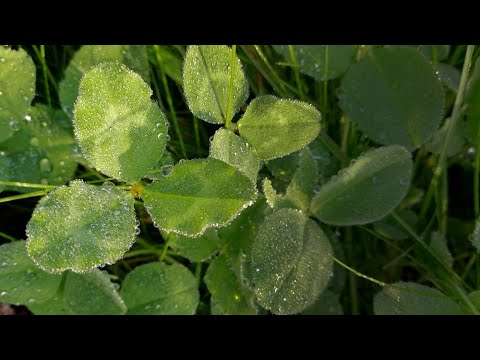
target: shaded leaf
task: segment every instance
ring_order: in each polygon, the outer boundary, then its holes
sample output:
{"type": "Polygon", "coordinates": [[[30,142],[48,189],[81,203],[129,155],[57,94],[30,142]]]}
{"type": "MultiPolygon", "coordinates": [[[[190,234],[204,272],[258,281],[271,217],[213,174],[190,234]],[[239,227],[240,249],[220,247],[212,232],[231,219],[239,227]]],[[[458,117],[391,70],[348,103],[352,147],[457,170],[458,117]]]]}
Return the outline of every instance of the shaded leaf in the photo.
{"type": "Polygon", "coordinates": [[[410,153],[402,146],[392,145],[371,150],[352,161],[349,167],[343,169],[327,183],[321,187],[319,191],[313,198],[309,209],[317,218],[325,223],[344,226],[369,223],[378,220],[391,212],[407,194],[411,178],[413,164],[410,153]]]}
{"type": "Polygon", "coordinates": [[[225,255],[221,255],[211,262],[207,270],[204,280],[206,285],[214,300],[215,306],[220,308],[222,313],[226,315],[256,314],[257,312],[254,306],[253,293],[243,287],[236,275],[228,265],[225,255]]]}
{"type": "Polygon", "coordinates": [[[431,238],[430,247],[445,264],[449,267],[453,267],[453,257],[447,245],[447,241],[443,235],[440,232],[436,231],[431,233],[431,238]]]}
{"type": "MultiPolygon", "coordinates": [[[[350,65],[354,61],[357,47],[353,45],[293,45],[294,52],[297,65],[299,71],[321,81],[333,79],[342,75],[350,65]]],[[[274,45],[273,48],[282,55],[287,62],[292,63],[289,46],[287,45],[274,45]]]]}
{"type": "MultiPolygon", "coordinates": [[[[192,45],[187,48],[185,58],[183,72],[183,79],[184,91],[188,106],[194,115],[207,122],[220,124],[226,121],[228,103],[229,99],[231,72],[232,54],[232,50],[226,46],[222,45],[192,45]]],[[[232,90],[232,99],[228,122],[229,122],[247,99],[249,94],[248,83],[244,74],[240,60],[235,57],[232,90]]]]}
{"type": "Polygon", "coordinates": [[[152,91],[148,84],[143,81],[140,76],[119,63],[105,63],[94,68],[84,75],[80,84],[79,95],[75,104],[74,115],[75,135],[86,159],[91,162],[97,170],[117,179],[131,183],[138,181],[159,161],[163,154],[165,148],[167,131],[166,118],[156,103],[151,100],[152,91]]]}
{"type": "Polygon", "coordinates": [[[381,144],[398,144],[412,150],[428,141],[440,124],[443,117],[444,95],[442,86],[431,64],[415,48],[394,46],[386,48],[374,48],[359,61],[351,66],[343,78],[339,94],[340,106],[347,116],[352,120],[357,123],[360,129],[373,140],[381,144]]]}
{"type": "MultiPolygon", "coordinates": [[[[464,125],[462,121],[457,121],[454,128],[451,130],[452,132],[448,146],[447,151],[447,156],[452,156],[456,154],[462,150],[465,141],[464,138],[465,137],[464,132],[465,132],[464,125]]],[[[436,154],[440,154],[443,148],[445,141],[447,131],[451,119],[449,116],[445,121],[443,126],[435,132],[432,138],[426,145],[426,149],[431,152],[436,154]]]]}
{"type": "Polygon", "coordinates": [[[58,187],[40,200],[27,226],[27,249],[29,254],[38,266],[48,272],[55,273],[70,269],[76,272],[84,272],[105,264],[112,264],[122,257],[134,242],[136,226],[135,227],[134,199],[131,193],[117,189],[113,186],[106,184],[99,188],[94,188],[79,180],[74,180],[67,186],[58,187]]]}
{"type": "Polygon", "coordinates": [[[252,257],[252,270],[257,300],[262,306],[275,314],[294,314],[302,311],[313,303],[326,287],[332,273],[333,260],[331,256],[332,250],[330,243],[321,229],[316,223],[299,211],[291,209],[281,209],[271,214],[260,227],[253,244],[252,257]]]}
{"type": "Polygon", "coordinates": [[[250,180],[234,167],[214,158],[181,161],[174,166],[170,173],[162,179],[146,186],[143,193],[145,207],[161,230],[178,233],[187,236],[200,236],[208,227],[219,227],[224,226],[232,220],[244,209],[252,204],[255,200],[257,195],[255,187],[250,180]]]}
{"type": "Polygon", "coordinates": [[[64,299],[67,306],[73,314],[84,315],[113,315],[124,314],[127,310],[124,302],[117,292],[113,284],[110,280],[108,274],[96,269],[84,274],[77,274],[69,271],[66,276],[64,291],[64,299]]]}
{"type": "MultiPolygon", "coordinates": [[[[10,181],[11,177],[10,165],[11,161],[6,155],[5,151],[0,151],[0,181],[10,181]]],[[[5,189],[5,185],[0,185],[0,193],[5,189]]]]}
{"type": "Polygon", "coordinates": [[[214,254],[218,249],[220,240],[215,229],[209,227],[202,236],[195,238],[184,236],[179,234],[171,233],[167,235],[167,239],[169,246],[173,248],[177,253],[193,262],[201,262],[206,260],[214,254]]]}
{"type": "Polygon", "coordinates": [[[280,99],[270,95],[266,95],[255,98],[249,105],[245,113],[238,123],[238,128],[241,136],[254,147],[260,159],[267,160],[284,156],[301,149],[310,143],[319,133],[320,129],[321,113],[312,106],[304,102],[294,100],[280,99]]]}
{"type": "Polygon", "coordinates": [[[453,66],[449,64],[444,63],[440,63],[438,66],[438,75],[440,79],[445,86],[452,91],[457,92],[458,90],[461,75],[459,70],[453,66]]]}
{"type": "MultiPolygon", "coordinates": [[[[388,238],[400,240],[409,238],[410,234],[404,229],[400,226],[393,216],[389,215],[382,219],[373,223],[374,229],[383,236],[388,238]]],[[[413,228],[416,228],[417,217],[416,213],[410,210],[403,209],[398,211],[398,215],[409,225],[413,228]]]]}
{"type": "Polygon", "coordinates": [[[196,280],[191,272],[182,265],[178,264],[171,265],[167,265],[163,263],[153,262],[136,267],[133,271],[129,272],[123,282],[122,287],[121,294],[128,308],[128,314],[147,315],[190,315],[194,314],[197,308],[199,300],[198,286],[196,280]]]}
{"type": "Polygon", "coordinates": [[[454,315],[461,314],[459,307],[454,301],[438,290],[420,284],[409,282],[399,282],[385,287],[374,296],[374,310],[376,315],[454,315]]]}
{"type": "Polygon", "coordinates": [[[450,45],[420,45],[419,48],[420,52],[429,60],[433,60],[434,56],[434,51],[436,54],[437,61],[446,60],[450,51],[450,45]]]}
{"type": "Polygon", "coordinates": [[[37,267],[27,254],[25,241],[17,241],[10,243],[4,244],[0,246],[0,302],[6,302],[16,304],[30,305],[42,302],[54,296],[60,284],[62,276],[49,274],[37,267]]]}
{"type": "Polygon", "coordinates": [[[473,246],[477,249],[477,252],[480,252],[480,217],[476,222],[473,234],[469,236],[470,241],[471,241],[473,246]]]}
{"type": "Polygon", "coordinates": [[[344,313],[342,307],[340,303],[339,295],[329,290],[325,290],[311,306],[306,309],[301,313],[304,315],[343,315],[344,313]]]}
{"type": "MultiPolygon", "coordinates": [[[[71,131],[60,126],[53,118],[60,116],[61,111],[52,109],[42,104],[37,104],[29,110],[28,120],[20,122],[20,129],[12,137],[0,144],[0,152],[5,152],[9,160],[10,177],[16,181],[29,183],[59,185],[66,183],[73,178],[77,165],[74,155],[74,148],[75,140],[71,131]]],[[[8,186],[9,190],[26,193],[39,190],[32,188],[8,186]]]]}
{"type": "Polygon", "coordinates": [[[472,144],[477,145],[480,140],[480,92],[480,58],[477,58],[466,87],[465,92],[464,102],[466,106],[466,115],[467,119],[466,128],[466,136],[472,144]]]}

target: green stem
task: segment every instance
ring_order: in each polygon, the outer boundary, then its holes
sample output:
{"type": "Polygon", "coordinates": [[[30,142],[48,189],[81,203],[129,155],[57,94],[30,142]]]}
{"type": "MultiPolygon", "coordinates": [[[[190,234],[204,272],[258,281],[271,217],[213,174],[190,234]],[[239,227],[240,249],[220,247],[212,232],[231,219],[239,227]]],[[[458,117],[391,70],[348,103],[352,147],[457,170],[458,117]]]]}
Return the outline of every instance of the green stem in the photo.
{"type": "MultiPolygon", "coordinates": [[[[356,278],[353,273],[349,273],[349,290],[351,302],[351,311],[353,315],[357,315],[361,312],[359,310],[358,295],[358,289],[357,285],[356,278]]],[[[348,257],[351,261],[353,257],[352,227],[346,227],[345,230],[345,240],[346,248],[348,255],[348,257]]]]}
{"type": "Polygon", "coordinates": [[[343,130],[341,142],[341,149],[344,154],[347,154],[348,152],[348,140],[350,128],[350,125],[351,123],[346,117],[342,116],[341,118],[341,122],[343,122],[343,130]]]}
{"type": "Polygon", "coordinates": [[[164,249],[154,249],[150,248],[148,249],[143,249],[133,250],[128,252],[124,254],[123,259],[125,259],[143,255],[150,255],[161,256],[163,253],[164,249]]]}
{"type": "Polygon", "coordinates": [[[292,64],[293,69],[297,87],[299,95],[302,100],[305,100],[305,95],[304,95],[302,86],[300,76],[298,69],[298,65],[297,63],[295,54],[294,49],[292,45],[288,45],[289,49],[290,57],[292,64]]]}
{"type": "Polygon", "coordinates": [[[52,189],[58,187],[54,185],[38,184],[32,183],[16,182],[0,181],[0,185],[14,186],[18,187],[35,188],[52,189]]]}
{"type": "Polygon", "coordinates": [[[420,214],[420,219],[424,219],[433,195],[438,184],[439,179],[445,166],[448,152],[447,151],[457,122],[459,121],[461,113],[461,107],[468,78],[468,75],[471,63],[474,45],[468,45],[462,70],[460,82],[453,109],[451,119],[448,125],[442,149],[435,168],[433,174],[420,214]]]}
{"type": "Polygon", "coordinates": [[[392,216],[412,237],[437,263],[441,265],[441,266],[447,274],[451,276],[451,277],[447,276],[446,279],[453,289],[459,296],[464,303],[470,310],[474,314],[480,314],[475,306],[468,297],[465,292],[465,290],[458,285],[457,281],[462,282],[464,281],[456,273],[443,262],[437,255],[415,232],[396,212],[392,212],[392,216]],[[456,280],[452,280],[452,276],[456,280]]]}
{"type": "Polygon", "coordinates": [[[199,127],[199,121],[197,117],[193,116],[194,134],[196,146],[196,150],[197,156],[199,156],[201,152],[201,145],[199,127]]]}
{"type": "Polygon", "coordinates": [[[326,132],[323,131],[322,130],[318,136],[319,139],[329,150],[342,164],[343,166],[347,166],[349,162],[349,159],[339,146],[336,143],[326,132]]]}
{"type": "Polygon", "coordinates": [[[332,255],[330,255],[333,259],[336,262],[348,270],[352,273],[359,277],[360,277],[364,278],[381,286],[387,286],[388,284],[370,277],[366,275],[361,273],[345,264],[336,258],[332,255]]]}
{"type": "Polygon", "coordinates": [[[13,241],[18,241],[17,239],[5,233],[1,232],[0,231],[0,236],[10,241],[15,242],[13,241]]]}
{"type": "Polygon", "coordinates": [[[41,61],[42,65],[43,75],[47,100],[50,108],[52,104],[51,101],[50,91],[48,83],[48,77],[47,72],[48,74],[48,69],[45,58],[45,47],[44,45],[40,45],[41,61]]]}
{"type": "Polygon", "coordinates": [[[159,258],[159,260],[161,263],[164,259],[167,253],[168,248],[169,246],[170,238],[171,237],[167,238],[165,245],[161,254],[159,258]]]}
{"type": "Polygon", "coordinates": [[[233,94],[234,75],[236,59],[236,45],[232,45],[232,54],[230,70],[231,70],[229,88],[228,100],[226,113],[225,126],[228,129],[231,122],[231,118],[230,117],[233,94]]]}
{"type": "Polygon", "coordinates": [[[161,56],[159,50],[160,50],[158,45],[154,45],[156,57],[157,59],[158,67],[160,71],[162,82],[166,96],[166,98],[172,120],[178,140],[179,140],[181,150],[183,158],[187,158],[187,156],[182,134],[180,130],[173,103],[172,97],[170,92],[166,75],[163,69],[161,56]]]}
{"type": "Polygon", "coordinates": [[[479,197],[480,187],[479,183],[480,159],[480,127],[479,125],[477,132],[477,136],[476,141],[477,139],[474,167],[474,207],[475,219],[478,219],[480,215],[480,206],[479,197]]]}
{"type": "Polygon", "coordinates": [[[46,192],[45,190],[41,190],[43,191],[39,191],[25,194],[16,195],[2,198],[0,198],[0,203],[2,203],[16,200],[28,198],[32,197],[43,196],[47,193],[46,192]]]}
{"type": "MultiPolygon", "coordinates": [[[[323,111],[325,115],[328,113],[328,107],[327,109],[328,103],[327,99],[328,95],[327,91],[328,89],[328,80],[326,79],[324,80],[323,95],[323,111]]],[[[324,58],[325,66],[325,77],[328,72],[328,45],[325,45],[325,60],[324,58]]]]}
{"type": "Polygon", "coordinates": [[[196,264],[195,271],[195,277],[198,283],[200,283],[201,279],[201,274],[202,264],[203,263],[199,262],[196,264]]]}

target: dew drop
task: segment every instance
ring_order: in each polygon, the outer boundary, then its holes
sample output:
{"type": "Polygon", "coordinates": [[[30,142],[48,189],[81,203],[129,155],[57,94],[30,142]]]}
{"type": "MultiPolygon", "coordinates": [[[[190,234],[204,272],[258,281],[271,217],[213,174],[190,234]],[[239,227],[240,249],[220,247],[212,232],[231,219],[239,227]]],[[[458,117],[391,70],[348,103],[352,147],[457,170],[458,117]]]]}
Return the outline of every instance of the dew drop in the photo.
{"type": "Polygon", "coordinates": [[[113,182],[109,181],[105,181],[102,185],[103,188],[106,189],[111,189],[115,187],[115,184],[113,182]]]}
{"type": "Polygon", "coordinates": [[[319,185],[316,185],[313,190],[315,194],[316,193],[319,193],[321,188],[319,185]]]}
{"type": "Polygon", "coordinates": [[[136,227],[138,228],[135,228],[135,235],[139,235],[141,231],[140,228],[136,227]]]}
{"type": "Polygon", "coordinates": [[[376,176],[375,175],[372,179],[372,183],[375,185],[378,185],[382,183],[384,181],[380,180],[382,179],[376,176]]]}
{"type": "Polygon", "coordinates": [[[42,158],[44,159],[41,159],[39,164],[40,168],[40,171],[43,173],[47,173],[51,172],[51,166],[50,161],[46,158],[42,158]]]}
{"type": "Polygon", "coordinates": [[[28,122],[31,121],[31,116],[27,115],[23,118],[28,122]]]}
{"type": "Polygon", "coordinates": [[[37,146],[39,145],[39,141],[38,138],[34,137],[32,137],[30,141],[30,144],[33,146],[37,146]]]}
{"type": "Polygon", "coordinates": [[[5,297],[9,294],[5,291],[2,291],[0,294],[1,297],[5,297]]]}
{"type": "Polygon", "coordinates": [[[164,135],[163,133],[159,133],[157,136],[158,139],[162,139],[164,135]]]}
{"type": "Polygon", "coordinates": [[[165,140],[168,141],[172,138],[168,135],[166,135],[165,140]]]}
{"type": "Polygon", "coordinates": [[[18,121],[15,120],[11,120],[9,124],[11,129],[14,131],[18,131],[19,129],[19,125],[18,121]]]}
{"type": "Polygon", "coordinates": [[[470,155],[474,155],[476,153],[476,149],[473,147],[469,147],[467,151],[468,154],[470,155]]]}

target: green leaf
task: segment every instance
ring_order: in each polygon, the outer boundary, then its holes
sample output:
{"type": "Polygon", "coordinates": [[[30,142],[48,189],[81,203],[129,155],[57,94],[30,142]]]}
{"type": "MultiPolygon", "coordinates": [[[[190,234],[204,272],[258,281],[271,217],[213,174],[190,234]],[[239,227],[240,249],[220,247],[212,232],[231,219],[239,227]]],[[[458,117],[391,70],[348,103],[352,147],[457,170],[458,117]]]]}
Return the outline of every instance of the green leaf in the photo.
{"type": "MultiPolygon", "coordinates": [[[[318,80],[324,81],[336,78],[343,74],[354,60],[356,52],[357,46],[351,45],[293,45],[294,52],[297,65],[299,71],[312,77],[318,80]]],[[[288,45],[274,45],[273,48],[284,57],[287,62],[291,63],[290,49],[288,45]]]]}
{"type": "Polygon", "coordinates": [[[33,98],[35,94],[36,70],[34,63],[25,50],[21,49],[17,51],[0,46],[0,143],[13,135],[13,133],[19,129],[19,123],[24,120],[33,98]]]}
{"type": "Polygon", "coordinates": [[[308,209],[311,197],[314,193],[314,189],[317,183],[319,174],[318,168],[310,150],[306,148],[300,153],[300,161],[294,176],[289,185],[284,196],[277,202],[276,207],[281,208],[286,207],[295,208],[304,211],[308,209]]]}
{"type": "Polygon", "coordinates": [[[431,64],[415,48],[394,46],[386,48],[374,48],[355,64],[351,66],[343,78],[339,94],[340,106],[346,115],[352,120],[357,123],[360,129],[373,140],[381,144],[397,144],[402,145],[411,150],[415,149],[429,140],[443,118],[444,96],[442,85],[431,64]]]}
{"type": "Polygon", "coordinates": [[[227,262],[225,255],[221,255],[210,264],[205,275],[204,280],[210,293],[215,300],[216,306],[220,308],[223,314],[230,315],[257,314],[257,311],[254,305],[254,294],[243,287],[236,275],[230,268],[227,262]]]}
{"type": "Polygon", "coordinates": [[[458,90],[461,75],[459,70],[453,66],[445,63],[439,63],[438,66],[438,75],[442,83],[449,89],[454,92],[457,92],[458,90]]]}
{"type": "Polygon", "coordinates": [[[163,263],[155,262],[138,266],[125,277],[122,286],[121,294],[128,308],[128,314],[149,315],[190,315],[194,314],[197,308],[199,300],[198,286],[196,280],[191,272],[182,265],[178,264],[171,265],[167,265],[163,263]]]}
{"type": "Polygon", "coordinates": [[[155,47],[156,55],[160,58],[161,66],[163,67],[163,71],[180,86],[182,85],[182,73],[183,61],[182,57],[178,54],[174,50],[167,46],[160,45],[155,47]]]}
{"type": "MultiPolygon", "coordinates": [[[[382,219],[373,223],[374,229],[383,236],[388,237],[386,238],[401,240],[409,238],[410,234],[400,226],[393,216],[389,215],[382,219]]],[[[417,216],[416,213],[410,210],[403,209],[398,211],[398,215],[409,225],[413,228],[415,228],[417,220],[417,216]]]]}
{"type": "Polygon", "coordinates": [[[242,284],[250,286],[252,279],[250,269],[252,244],[260,226],[264,221],[266,214],[270,213],[265,198],[260,195],[257,199],[254,204],[246,209],[227,226],[217,230],[221,243],[221,248],[227,259],[227,264],[240,280],[242,284]]]}
{"type": "Polygon", "coordinates": [[[237,136],[231,131],[221,128],[215,134],[210,146],[210,157],[213,157],[237,168],[246,176],[256,183],[257,175],[260,168],[260,164],[255,151],[245,140],[237,136]]]}
{"type": "MultiPolygon", "coordinates": [[[[465,128],[463,121],[457,121],[454,128],[450,131],[453,131],[451,135],[450,141],[447,150],[447,156],[453,156],[461,151],[465,142],[465,128]]],[[[432,138],[426,145],[426,149],[431,152],[436,154],[440,154],[443,148],[447,132],[451,119],[449,116],[445,121],[443,126],[435,132],[432,138]]]]}
{"type": "Polygon", "coordinates": [[[124,302],[117,292],[109,277],[105,272],[96,269],[92,271],[84,274],[78,274],[71,272],[67,272],[64,290],[64,299],[67,306],[73,314],[84,315],[113,315],[124,314],[127,309],[124,302]]]}
{"type": "Polygon", "coordinates": [[[261,226],[253,243],[252,258],[252,270],[257,300],[262,306],[275,314],[294,314],[302,311],[313,303],[326,287],[332,273],[333,260],[331,256],[332,248],[326,236],[318,225],[299,211],[291,209],[281,209],[271,214],[261,226]]]}
{"type": "Polygon", "coordinates": [[[340,163],[338,159],[334,156],[322,142],[318,137],[313,141],[308,146],[312,153],[313,158],[316,162],[319,172],[321,179],[327,179],[337,173],[340,168],[340,163]]]}
{"type": "Polygon", "coordinates": [[[27,254],[25,241],[17,241],[10,243],[4,244],[0,246],[0,302],[4,302],[16,304],[21,304],[29,306],[33,304],[42,302],[54,296],[60,284],[62,276],[49,274],[37,267],[27,254]]]}
{"type": "Polygon", "coordinates": [[[447,59],[450,51],[450,45],[420,45],[419,48],[420,51],[427,59],[432,60],[434,57],[434,51],[435,51],[438,62],[439,61],[447,59]]]}
{"type": "Polygon", "coordinates": [[[466,135],[469,140],[472,144],[477,145],[479,141],[480,125],[479,127],[480,121],[480,58],[477,58],[474,66],[469,80],[466,87],[465,94],[464,102],[466,106],[466,115],[467,119],[466,130],[466,135]]]}
{"type": "MultiPolygon", "coordinates": [[[[10,166],[11,160],[7,157],[5,152],[4,151],[0,151],[0,181],[10,181],[11,177],[11,173],[10,166]]],[[[5,185],[0,185],[0,193],[5,189],[5,185]]]]}
{"type": "Polygon", "coordinates": [[[140,76],[121,64],[115,63],[105,63],[90,70],[82,79],[74,112],[75,135],[86,159],[90,161],[98,170],[112,177],[131,183],[139,181],[162,157],[166,144],[166,137],[167,131],[166,118],[156,103],[151,100],[152,92],[148,84],[143,81],[140,76]]]}
{"type": "Polygon", "coordinates": [[[374,296],[374,311],[376,315],[454,315],[461,314],[460,309],[454,301],[438,290],[420,284],[409,282],[399,282],[385,287],[374,296]]]}
{"type": "Polygon", "coordinates": [[[122,257],[134,242],[136,229],[134,207],[134,198],[130,192],[117,189],[112,185],[106,184],[98,188],[94,188],[79,180],[74,180],[67,186],[58,187],[40,200],[27,226],[27,249],[29,254],[38,266],[48,272],[55,273],[70,269],[76,272],[84,272],[106,264],[112,264],[122,257]]]}
{"type": "Polygon", "coordinates": [[[321,187],[318,193],[313,198],[309,210],[320,220],[328,224],[344,226],[369,223],[380,219],[394,210],[407,193],[411,178],[413,165],[410,154],[403,146],[393,145],[370,150],[353,161],[348,168],[343,169],[327,183],[321,187]]]}
{"type": "Polygon", "coordinates": [[[220,240],[215,229],[209,227],[202,236],[195,238],[187,237],[179,234],[171,233],[167,236],[168,244],[180,255],[188,259],[193,262],[201,262],[206,260],[212,256],[218,249],[220,240]]]}
{"type": "Polygon", "coordinates": [[[161,230],[193,237],[201,235],[208,227],[220,227],[226,225],[238,215],[242,210],[251,205],[255,201],[257,194],[254,184],[236,168],[222,161],[213,158],[182,161],[175,165],[169,174],[162,179],[144,187],[143,197],[146,209],[161,230]]]}
{"type": "Polygon", "coordinates": [[[478,218],[475,224],[474,232],[473,233],[469,238],[472,243],[472,245],[478,250],[476,251],[480,253],[480,218],[478,218]]]}
{"type": "Polygon", "coordinates": [[[267,160],[287,155],[290,153],[301,149],[307,145],[319,134],[320,130],[321,113],[312,106],[304,102],[294,100],[280,99],[270,95],[256,97],[249,105],[245,113],[238,123],[238,128],[241,136],[247,140],[255,148],[260,159],[267,160]]]}
{"type": "Polygon", "coordinates": [[[91,68],[105,62],[120,62],[127,66],[132,70],[140,74],[145,81],[149,82],[149,67],[146,50],[145,46],[131,45],[83,45],[75,54],[65,72],[65,76],[59,85],[59,97],[63,109],[67,114],[72,115],[75,101],[78,95],[79,86],[82,78],[91,68]]]}
{"type": "MultiPolygon", "coordinates": [[[[59,116],[60,110],[54,110],[42,104],[38,104],[30,109],[29,114],[20,124],[20,130],[7,140],[0,144],[0,152],[5,152],[9,159],[10,178],[20,182],[41,184],[61,185],[72,179],[77,167],[77,163],[73,155],[75,140],[71,131],[62,127],[54,119],[59,116]]],[[[9,190],[27,193],[37,190],[32,188],[17,187],[9,186],[9,190]]]]}
{"type": "Polygon", "coordinates": [[[303,315],[343,315],[343,311],[342,307],[340,303],[339,295],[329,290],[325,290],[318,298],[315,303],[302,312],[303,315]]]}
{"type": "Polygon", "coordinates": [[[192,45],[187,48],[185,58],[183,72],[183,77],[184,91],[188,106],[195,116],[207,122],[220,124],[231,120],[235,114],[246,101],[249,94],[248,84],[239,59],[235,57],[234,69],[232,87],[230,86],[231,78],[232,50],[226,46],[222,45],[192,45]],[[232,90],[231,110],[226,120],[230,89],[232,90]]]}
{"type": "Polygon", "coordinates": [[[41,303],[29,304],[28,307],[31,312],[36,315],[72,315],[74,314],[70,308],[68,308],[63,295],[63,292],[60,291],[51,298],[41,303]]]}

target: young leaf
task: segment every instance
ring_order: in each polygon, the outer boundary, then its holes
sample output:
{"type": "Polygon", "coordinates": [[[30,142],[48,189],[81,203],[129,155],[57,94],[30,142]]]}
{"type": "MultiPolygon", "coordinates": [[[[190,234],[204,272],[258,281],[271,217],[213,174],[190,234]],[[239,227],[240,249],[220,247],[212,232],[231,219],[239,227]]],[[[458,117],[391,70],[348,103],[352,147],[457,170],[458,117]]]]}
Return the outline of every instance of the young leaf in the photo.
{"type": "Polygon", "coordinates": [[[16,51],[0,46],[0,142],[9,138],[13,133],[19,129],[19,123],[24,120],[35,93],[36,69],[34,64],[27,52],[22,49],[16,51]]]}
{"type": "Polygon", "coordinates": [[[332,273],[333,260],[331,256],[332,248],[326,236],[318,225],[299,211],[291,209],[281,209],[271,214],[261,226],[253,243],[252,256],[252,270],[257,300],[263,307],[276,314],[292,314],[299,313],[313,303],[321,292],[326,288],[332,273]]]}
{"type": "Polygon", "coordinates": [[[143,196],[145,207],[159,228],[167,232],[173,232],[192,237],[199,236],[209,227],[220,227],[225,225],[238,215],[243,209],[251,205],[255,201],[257,194],[254,184],[236,168],[222,161],[212,158],[182,161],[175,165],[169,174],[162,179],[149,185],[144,188],[143,196]]]}
{"type": "Polygon", "coordinates": [[[371,150],[354,160],[349,167],[342,170],[326,184],[321,187],[318,193],[314,196],[310,205],[310,211],[320,220],[328,224],[344,226],[359,224],[364,224],[378,220],[393,211],[407,193],[409,187],[413,166],[410,153],[403,146],[393,145],[371,150]]]}
{"type": "Polygon", "coordinates": [[[320,130],[321,113],[312,106],[304,102],[294,100],[280,99],[270,95],[256,97],[249,105],[245,113],[238,123],[238,128],[241,136],[247,140],[256,150],[257,154],[260,159],[267,160],[284,156],[290,153],[301,149],[307,145],[319,134],[320,130]]]}
{"type": "Polygon", "coordinates": [[[134,242],[136,226],[135,227],[134,199],[131,193],[118,189],[107,184],[95,189],[80,180],[74,180],[67,186],[57,188],[41,199],[34,211],[32,217],[27,225],[27,251],[38,267],[54,274],[69,269],[75,272],[85,272],[105,264],[112,264],[122,257],[134,242]]]}
{"type": "Polygon", "coordinates": [[[110,280],[108,275],[97,269],[84,274],[77,274],[73,272],[67,272],[64,290],[64,300],[67,306],[73,314],[84,315],[113,315],[124,314],[127,310],[124,302],[117,292],[113,284],[110,280]]]}
{"type": "Polygon", "coordinates": [[[217,305],[221,309],[223,314],[228,315],[257,314],[257,309],[253,306],[254,302],[253,298],[254,294],[250,291],[244,288],[234,272],[229,268],[225,255],[221,255],[210,264],[205,275],[204,280],[217,305]]]}
{"type": "Polygon", "coordinates": [[[72,115],[75,101],[78,95],[78,91],[81,79],[91,68],[105,62],[118,62],[122,63],[140,75],[147,82],[149,82],[149,67],[146,50],[145,46],[131,45],[83,45],[75,54],[65,72],[65,76],[59,85],[59,98],[63,109],[67,114],[72,115]]]}
{"type": "Polygon", "coordinates": [[[318,169],[311,152],[307,147],[300,153],[300,161],[294,176],[287,189],[285,195],[277,202],[276,206],[279,208],[287,207],[294,208],[304,211],[308,209],[310,200],[319,176],[318,169]]]}
{"type": "Polygon", "coordinates": [[[193,238],[174,233],[170,233],[165,237],[168,241],[169,246],[173,248],[177,253],[193,262],[200,262],[204,261],[213,255],[218,249],[220,240],[215,229],[209,227],[203,235],[197,238],[193,238]]]}
{"type": "Polygon", "coordinates": [[[275,207],[277,203],[281,198],[281,196],[277,194],[276,190],[273,188],[272,183],[270,179],[265,178],[262,184],[263,193],[265,196],[266,200],[268,204],[271,208],[275,208],[275,207]]]}
{"type": "Polygon", "coordinates": [[[194,314],[197,308],[199,300],[199,293],[196,279],[190,271],[182,265],[178,264],[171,265],[167,265],[163,263],[155,262],[138,266],[125,277],[122,286],[121,294],[128,308],[128,314],[145,315],[190,315],[194,314]]]}
{"type": "Polygon", "coordinates": [[[6,302],[16,304],[21,304],[29,306],[36,303],[40,303],[54,296],[60,284],[62,276],[49,274],[37,267],[27,254],[25,241],[17,241],[10,243],[4,244],[0,246],[0,302],[6,302]]]}
{"type": "Polygon", "coordinates": [[[255,183],[260,166],[258,158],[254,149],[243,139],[237,136],[231,131],[221,128],[215,134],[210,146],[210,156],[219,160],[221,160],[239,169],[243,174],[249,178],[255,183]]]}
{"type": "Polygon", "coordinates": [[[360,129],[373,140],[381,144],[398,144],[412,150],[427,142],[440,124],[443,117],[444,95],[442,85],[431,64],[416,49],[409,47],[374,48],[355,64],[351,66],[343,78],[339,96],[340,106],[347,116],[357,123],[360,129]]]}
{"type": "MultiPolygon", "coordinates": [[[[351,45],[293,45],[294,54],[299,71],[312,77],[318,80],[324,81],[336,78],[343,74],[354,60],[357,46],[351,45]]],[[[287,62],[291,64],[291,59],[290,50],[288,45],[274,45],[273,48],[282,55],[287,62]]]]}
{"type": "Polygon", "coordinates": [[[235,57],[234,62],[233,80],[231,67],[232,61],[232,50],[226,46],[222,45],[192,45],[187,48],[185,58],[183,72],[183,77],[184,91],[188,106],[194,115],[207,122],[220,124],[231,120],[235,114],[246,101],[249,94],[248,84],[239,59],[235,57]],[[231,92],[231,100],[229,118],[227,119],[227,112],[230,90],[231,92]]]}
{"type": "MultiPolygon", "coordinates": [[[[78,164],[73,156],[75,140],[71,131],[60,126],[54,119],[59,116],[60,110],[54,110],[42,104],[38,104],[31,108],[25,120],[20,123],[20,128],[12,137],[0,144],[0,152],[5,152],[10,160],[9,165],[10,177],[16,181],[30,183],[60,185],[65,183],[72,179],[78,164]]],[[[29,188],[8,186],[9,190],[21,192],[31,192],[37,189],[29,188]]]]}
{"type": "Polygon", "coordinates": [[[75,134],[85,157],[100,171],[112,177],[131,183],[139,181],[161,158],[165,149],[167,129],[165,116],[156,103],[151,100],[152,91],[140,76],[119,63],[106,63],[98,66],[89,71],[83,78],[80,84],[79,95],[75,104],[74,117],[75,134]]]}
{"type": "Polygon", "coordinates": [[[456,315],[461,314],[460,308],[454,301],[438,290],[420,284],[409,282],[398,282],[384,288],[374,296],[374,312],[378,315],[456,315]]]}

